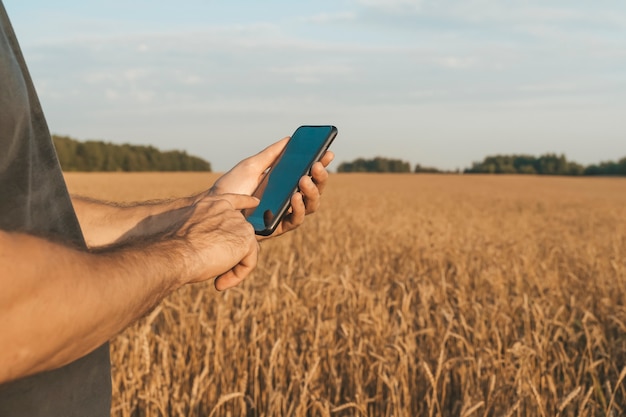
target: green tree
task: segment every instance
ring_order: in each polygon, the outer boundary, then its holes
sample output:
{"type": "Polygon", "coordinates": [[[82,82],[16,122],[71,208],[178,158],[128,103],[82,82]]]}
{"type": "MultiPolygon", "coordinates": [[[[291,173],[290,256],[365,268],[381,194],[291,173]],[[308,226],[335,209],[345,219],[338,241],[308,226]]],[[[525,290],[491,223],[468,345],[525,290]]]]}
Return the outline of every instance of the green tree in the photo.
{"type": "Polygon", "coordinates": [[[550,153],[537,157],[526,155],[502,155],[488,156],[481,162],[474,162],[471,167],[463,172],[468,173],[518,174],[561,175],[569,175],[573,176],[584,175],[626,175],[626,158],[623,158],[616,162],[609,161],[591,165],[586,167],[575,162],[568,161],[563,154],[559,155],[550,153]]]}
{"type": "Polygon", "coordinates": [[[410,163],[400,160],[380,157],[376,157],[371,159],[358,158],[351,162],[342,162],[337,169],[338,172],[365,172],[388,173],[406,173],[411,172],[411,168],[410,163]]]}
{"type": "Polygon", "coordinates": [[[423,166],[419,164],[416,164],[414,168],[414,173],[440,173],[443,172],[436,168],[423,166]]]}
{"type": "Polygon", "coordinates": [[[151,146],[143,146],[126,144],[118,145],[101,141],[89,141],[83,142],[64,136],[53,135],[53,140],[61,166],[64,171],[201,171],[211,171],[210,163],[200,158],[189,155],[184,151],[170,151],[162,152],[151,146]]]}

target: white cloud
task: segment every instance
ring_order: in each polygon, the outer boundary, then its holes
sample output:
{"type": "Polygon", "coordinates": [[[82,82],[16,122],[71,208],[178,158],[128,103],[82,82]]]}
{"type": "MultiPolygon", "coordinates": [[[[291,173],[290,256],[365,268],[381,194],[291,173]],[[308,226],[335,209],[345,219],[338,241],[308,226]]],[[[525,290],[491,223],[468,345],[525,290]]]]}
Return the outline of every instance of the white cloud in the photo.
{"type": "Polygon", "coordinates": [[[182,74],[179,79],[182,84],[192,86],[197,86],[201,85],[205,83],[205,79],[202,77],[195,74],[182,74]]]}
{"type": "Polygon", "coordinates": [[[556,82],[545,83],[523,84],[517,87],[519,91],[523,92],[536,93],[570,93],[578,90],[577,84],[570,82],[554,81],[556,82]]]}
{"type": "Polygon", "coordinates": [[[435,62],[442,67],[450,69],[462,70],[471,68],[476,67],[477,63],[477,59],[473,57],[466,57],[448,56],[436,58],[435,62]]]}
{"type": "Polygon", "coordinates": [[[275,67],[271,68],[270,72],[277,74],[291,76],[297,79],[313,79],[321,81],[324,78],[350,75],[354,73],[353,68],[345,65],[335,65],[331,64],[323,65],[318,64],[316,65],[301,65],[297,66],[275,67]]]}
{"type": "Polygon", "coordinates": [[[95,71],[91,71],[85,74],[82,78],[83,81],[88,84],[92,84],[107,83],[115,81],[115,76],[109,72],[100,71],[96,69],[95,71]]]}
{"type": "Polygon", "coordinates": [[[112,101],[116,101],[120,96],[119,92],[113,89],[109,88],[108,87],[105,91],[105,95],[106,99],[112,101]]]}
{"type": "Polygon", "coordinates": [[[357,0],[357,3],[366,7],[375,9],[379,11],[390,13],[411,12],[418,12],[422,9],[423,1],[421,0],[357,0]]]}
{"type": "Polygon", "coordinates": [[[127,81],[132,83],[149,77],[149,76],[152,71],[145,68],[128,68],[123,71],[121,75],[123,79],[127,81]]]}
{"type": "Polygon", "coordinates": [[[541,24],[545,23],[556,24],[583,23],[606,26],[623,26],[626,21],[623,11],[614,11],[609,8],[585,3],[576,5],[570,2],[564,3],[560,6],[539,1],[515,2],[507,2],[476,0],[465,0],[444,3],[436,2],[429,2],[429,10],[436,11],[438,15],[446,15],[462,21],[467,21],[487,23],[496,23],[500,25],[507,25],[512,23],[523,24],[541,24]]]}
{"type": "Polygon", "coordinates": [[[341,23],[355,21],[357,18],[357,14],[353,11],[343,11],[345,12],[327,13],[322,13],[311,16],[304,17],[300,17],[298,21],[305,22],[309,22],[317,24],[341,23]]]}

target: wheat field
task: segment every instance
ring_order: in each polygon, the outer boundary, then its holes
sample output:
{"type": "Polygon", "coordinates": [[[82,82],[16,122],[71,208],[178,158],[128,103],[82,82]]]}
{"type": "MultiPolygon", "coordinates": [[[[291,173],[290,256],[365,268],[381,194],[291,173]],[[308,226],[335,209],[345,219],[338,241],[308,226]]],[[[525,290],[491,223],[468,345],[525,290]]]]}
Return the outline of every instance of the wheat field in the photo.
{"type": "MultiPolygon", "coordinates": [[[[217,294],[211,283],[189,286],[167,298],[149,315],[112,340],[113,386],[113,416],[616,416],[626,414],[626,179],[569,177],[358,174],[332,174],[320,208],[298,231],[262,243],[259,265],[253,275],[238,288],[217,294]]],[[[216,174],[150,174],[66,174],[70,192],[116,201],[168,198],[200,191],[216,180],[216,174]]]]}

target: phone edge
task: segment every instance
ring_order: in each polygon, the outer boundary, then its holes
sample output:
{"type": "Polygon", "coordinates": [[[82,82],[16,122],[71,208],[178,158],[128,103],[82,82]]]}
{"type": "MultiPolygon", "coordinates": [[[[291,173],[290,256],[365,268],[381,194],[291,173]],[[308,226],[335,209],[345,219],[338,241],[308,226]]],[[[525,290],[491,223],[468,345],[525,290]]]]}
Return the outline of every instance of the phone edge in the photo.
{"type": "MultiPolygon", "coordinates": [[[[305,170],[303,175],[311,175],[310,171],[311,171],[313,165],[320,160],[333,142],[338,133],[337,127],[333,125],[303,125],[298,127],[294,133],[299,129],[305,127],[323,127],[327,126],[331,127],[331,131],[326,140],[324,147],[320,149],[317,156],[312,161],[305,170]]],[[[292,204],[290,202],[291,196],[280,210],[278,215],[275,217],[274,221],[270,226],[260,230],[255,230],[255,235],[268,236],[274,233],[278,225],[282,220],[286,212],[292,204]]],[[[292,195],[300,190],[297,184],[291,194],[292,195]]]]}

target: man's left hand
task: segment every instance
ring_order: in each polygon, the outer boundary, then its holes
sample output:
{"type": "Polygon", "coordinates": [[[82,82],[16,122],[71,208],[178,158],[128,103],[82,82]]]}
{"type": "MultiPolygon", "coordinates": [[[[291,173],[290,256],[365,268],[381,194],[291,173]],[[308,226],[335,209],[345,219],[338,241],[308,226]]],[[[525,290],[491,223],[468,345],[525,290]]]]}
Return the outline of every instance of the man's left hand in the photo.
{"type": "MultiPolygon", "coordinates": [[[[269,146],[257,154],[243,160],[216,181],[207,194],[211,196],[228,193],[251,195],[255,191],[267,169],[271,167],[286,145],[290,137],[287,137],[269,146]]],[[[326,169],[335,156],[331,151],[327,151],[320,160],[313,165],[311,171],[311,176],[303,176],[299,181],[299,191],[294,194],[291,199],[291,208],[271,236],[277,236],[294,229],[302,224],[306,215],[314,213],[320,207],[320,197],[326,185],[329,175],[326,169]]],[[[259,241],[265,237],[258,236],[259,241]]]]}

